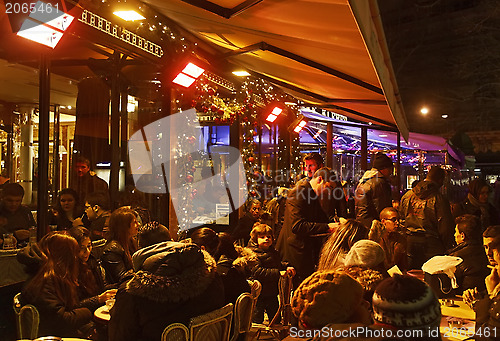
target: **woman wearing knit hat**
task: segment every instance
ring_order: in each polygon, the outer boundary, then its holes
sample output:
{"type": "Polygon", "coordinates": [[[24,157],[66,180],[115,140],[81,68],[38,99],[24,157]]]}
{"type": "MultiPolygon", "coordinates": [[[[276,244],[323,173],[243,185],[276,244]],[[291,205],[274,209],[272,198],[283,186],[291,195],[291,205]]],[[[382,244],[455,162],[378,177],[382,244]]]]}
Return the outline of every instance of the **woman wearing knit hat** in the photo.
{"type": "Polygon", "coordinates": [[[367,325],[371,323],[369,308],[369,303],[363,299],[363,288],[358,282],[344,272],[340,271],[317,271],[303,281],[295,292],[292,301],[292,312],[298,319],[299,327],[303,329],[320,329],[328,324],[353,323],[360,323],[367,325]]]}
{"type": "Polygon", "coordinates": [[[440,341],[439,328],[441,316],[440,304],[437,297],[429,286],[424,282],[414,277],[405,275],[401,276],[396,274],[394,277],[388,278],[381,282],[375,290],[372,301],[373,313],[373,318],[376,325],[381,325],[388,328],[396,330],[417,330],[422,331],[423,340],[430,340],[434,338],[440,341]]]}

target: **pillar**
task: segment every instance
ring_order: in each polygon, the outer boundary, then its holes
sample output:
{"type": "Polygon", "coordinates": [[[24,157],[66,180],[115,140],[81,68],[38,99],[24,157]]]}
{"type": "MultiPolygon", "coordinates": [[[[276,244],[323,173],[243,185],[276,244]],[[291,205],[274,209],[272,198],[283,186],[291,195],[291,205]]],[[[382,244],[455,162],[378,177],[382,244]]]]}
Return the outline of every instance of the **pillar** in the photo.
{"type": "Polygon", "coordinates": [[[34,111],[34,107],[30,105],[19,107],[20,118],[20,146],[19,169],[19,176],[18,181],[24,189],[25,192],[22,203],[26,205],[30,205],[32,201],[32,185],[33,163],[33,158],[34,154],[33,149],[33,121],[32,119],[34,111]]]}

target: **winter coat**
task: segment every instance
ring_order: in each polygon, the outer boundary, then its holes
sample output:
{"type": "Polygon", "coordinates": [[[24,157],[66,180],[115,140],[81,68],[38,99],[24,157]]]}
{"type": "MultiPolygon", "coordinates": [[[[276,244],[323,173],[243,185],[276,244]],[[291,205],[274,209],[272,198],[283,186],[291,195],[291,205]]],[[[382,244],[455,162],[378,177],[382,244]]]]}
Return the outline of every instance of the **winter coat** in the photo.
{"type": "Polygon", "coordinates": [[[116,296],[115,306],[110,310],[111,318],[109,324],[109,341],[115,341],[160,340],[163,331],[169,324],[177,322],[188,325],[190,318],[215,310],[223,306],[224,302],[224,291],[222,283],[215,269],[216,264],[212,257],[193,244],[170,242],[163,242],[137,251],[134,255],[133,260],[135,271],[133,278],[121,285],[116,296]]]}
{"type": "Polygon", "coordinates": [[[490,270],[486,267],[489,263],[483,246],[480,242],[475,243],[466,241],[466,242],[461,243],[449,251],[449,255],[459,257],[463,259],[463,262],[456,267],[455,276],[457,280],[457,284],[459,285],[459,294],[460,294],[467,289],[471,289],[476,287],[480,291],[486,289],[485,282],[485,278],[490,274],[490,270]]]}
{"type": "Polygon", "coordinates": [[[57,295],[55,290],[53,281],[49,279],[46,282],[39,295],[33,296],[33,292],[22,292],[24,302],[34,305],[39,312],[40,317],[39,334],[41,336],[55,335],[62,337],[79,337],[85,335],[91,324],[93,314],[88,308],[80,307],[68,308],[57,295]]]}
{"type": "Polygon", "coordinates": [[[238,258],[233,260],[225,255],[222,255],[217,262],[217,271],[223,283],[225,296],[225,304],[230,303],[235,303],[237,299],[241,294],[246,292],[251,293],[251,288],[247,280],[251,273],[252,264],[257,263],[257,257],[254,252],[247,248],[237,248],[237,249],[239,254],[238,258]]]}
{"type": "Polygon", "coordinates": [[[356,219],[362,223],[369,230],[374,219],[379,219],[380,213],[385,207],[392,207],[392,195],[390,181],[385,177],[376,169],[372,169],[365,172],[358,185],[355,192],[355,205],[356,219]]]}
{"type": "Polygon", "coordinates": [[[440,186],[433,181],[425,180],[418,183],[413,189],[409,191],[402,197],[400,205],[400,217],[405,218],[405,226],[409,234],[419,234],[423,236],[437,239],[441,242],[443,249],[437,252],[441,253],[449,249],[454,245],[454,228],[455,226],[448,199],[440,193],[440,186]]]}
{"type": "Polygon", "coordinates": [[[262,285],[262,290],[260,295],[263,297],[272,297],[278,295],[278,283],[280,276],[280,271],[286,270],[287,264],[281,261],[279,253],[273,246],[266,250],[259,248],[257,244],[250,239],[249,246],[256,254],[258,258],[258,263],[252,268],[252,278],[258,280],[262,285]]]}
{"type": "Polygon", "coordinates": [[[128,278],[132,273],[132,267],[127,264],[125,257],[125,250],[116,240],[111,240],[106,242],[103,249],[103,253],[101,257],[101,264],[105,271],[105,281],[110,284],[116,284],[118,285],[128,278]]]}
{"type": "Polygon", "coordinates": [[[284,223],[277,241],[276,247],[280,252],[282,260],[287,262],[296,269],[298,277],[303,279],[313,273],[315,266],[318,262],[320,248],[322,239],[313,235],[324,234],[329,231],[328,222],[328,217],[322,209],[318,197],[307,180],[302,180],[293,189],[288,192],[285,209],[285,216],[284,223]]]}

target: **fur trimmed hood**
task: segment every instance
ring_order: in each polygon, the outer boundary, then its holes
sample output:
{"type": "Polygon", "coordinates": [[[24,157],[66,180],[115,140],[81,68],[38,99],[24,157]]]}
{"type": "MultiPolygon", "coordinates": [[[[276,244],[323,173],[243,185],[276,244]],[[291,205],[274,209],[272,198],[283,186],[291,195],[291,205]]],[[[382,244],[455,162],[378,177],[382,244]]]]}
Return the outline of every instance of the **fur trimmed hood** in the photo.
{"type": "Polygon", "coordinates": [[[207,252],[200,249],[197,245],[169,241],[147,247],[136,252],[132,258],[135,273],[133,278],[126,285],[126,291],[133,295],[149,299],[158,302],[182,302],[196,297],[206,290],[215,277],[216,271],[216,262],[207,252]]]}

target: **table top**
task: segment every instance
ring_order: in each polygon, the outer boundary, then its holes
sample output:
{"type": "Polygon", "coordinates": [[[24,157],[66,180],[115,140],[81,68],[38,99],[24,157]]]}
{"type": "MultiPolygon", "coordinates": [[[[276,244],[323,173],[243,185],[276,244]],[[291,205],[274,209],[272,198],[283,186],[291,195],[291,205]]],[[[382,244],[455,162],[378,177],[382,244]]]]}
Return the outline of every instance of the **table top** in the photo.
{"type": "Polygon", "coordinates": [[[448,306],[443,304],[445,299],[440,299],[441,307],[441,311],[443,316],[447,316],[456,317],[464,319],[475,320],[475,312],[468,305],[464,303],[462,299],[457,297],[458,298],[452,298],[453,304],[452,306],[448,306]]]}
{"type": "Polygon", "coordinates": [[[94,315],[97,319],[103,322],[108,322],[110,319],[110,315],[108,309],[106,305],[104,305],[95,310],[94,315]]]}
{"type": "Polygon", "coordinates": [[[442,316],[440,327],[440,332],[442,336],[442,340],[457,341],[461,341],[474,336],[475,326],[475,312],[466,304],[463,301],[459,296],[448,300],[440,299],[442,316]]]}

